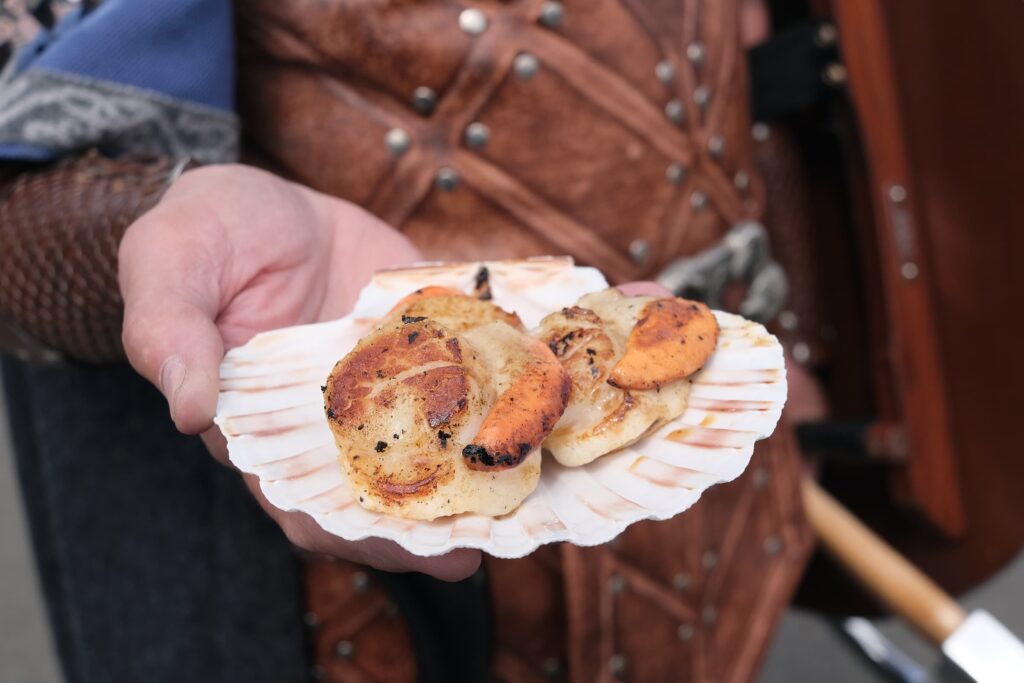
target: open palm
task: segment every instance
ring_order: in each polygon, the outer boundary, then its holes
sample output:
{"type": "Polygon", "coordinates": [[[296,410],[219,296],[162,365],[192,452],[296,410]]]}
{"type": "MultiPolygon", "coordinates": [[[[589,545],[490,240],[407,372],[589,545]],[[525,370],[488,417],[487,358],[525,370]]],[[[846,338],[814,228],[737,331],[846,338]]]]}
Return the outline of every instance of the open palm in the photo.
{"type": "MultiPolygon", "coordinates": [[[[186,434],[202,433],[212,453],[226,464],[223,440],[212,426],[219,386],[218,367],[226,349],[242,344],[259,331],[336,318],[348,312],[360,290],[376,270],[417,260],[418,252],[404,237],[355,205],[320,194],[250,167],[229,164],[187,171],[167,192],[158,205],[129,228],[119,248],[119,278],[125,303],[124,346],[131,364],[166,395],[175,425],[186,434]]],[[[305,514],[278,511],[264,499],[253,477],[246,477],[250,490],[296,545],[391,570],[417,570],[453,580],[470,574],[480,562],[477,551],[459,551],[440,558],[425,559],[410,555],[391,542],[379,540],[350,543],[325,533],[305,514]]]]}

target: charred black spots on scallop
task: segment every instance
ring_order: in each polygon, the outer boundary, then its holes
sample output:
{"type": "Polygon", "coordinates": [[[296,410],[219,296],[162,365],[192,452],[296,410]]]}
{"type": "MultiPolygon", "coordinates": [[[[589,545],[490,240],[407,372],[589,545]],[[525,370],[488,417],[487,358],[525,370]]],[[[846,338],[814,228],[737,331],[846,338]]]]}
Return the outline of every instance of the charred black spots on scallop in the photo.
{"type": "Polygon", "coordinates": [[[556,356],[561,357],[567,353],[571,342],[575,336],[575,331],[570,331],[564,335],[559,339],[549,342],[548,347],[556,356]]]}
{"type": "Polygon", "coordinates": [[[401,319],[404,324],[407,324],[421,322],[426,319],[426,316],[410,316],[402,315],[401,319]]]}
{"type": "Polygon", "coordinates": [[[495,459],[484,447],[473,444],[468,444],[463,450],[463,456],[467,458],[474,463],[478,461],[486,466],[494,466],[496,463],[495,459]]]}
{"type": "Polygon", "coordinates": [[[485,266],[481,266],[474,277],[475,285],[474,289],[478,299],[486,301],[493,299],[489,279],[489,269],[485,266]]]}
{"type": "Polygon", "coordinates": [[[379,441],[376,443],[375,450],[376,452],[380,453],[387,449],[388,445],[386,441],[379,441]]]}

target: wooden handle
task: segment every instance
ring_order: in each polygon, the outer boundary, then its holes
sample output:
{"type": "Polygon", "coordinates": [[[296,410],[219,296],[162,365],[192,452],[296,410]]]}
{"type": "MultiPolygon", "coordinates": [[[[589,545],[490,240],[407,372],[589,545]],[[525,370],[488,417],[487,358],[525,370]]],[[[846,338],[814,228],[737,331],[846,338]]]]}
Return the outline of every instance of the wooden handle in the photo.
{"type": "Polygon", "coordinates": [[[802,483],[802,497],[807,517],[820,540],[829,551],[846,569],[891,610],[904,618],[932,642],[939,645],[965,620],[966,614],[957,602],[925,575],[858,520],[815,482],[808,478],[802,483]]]}

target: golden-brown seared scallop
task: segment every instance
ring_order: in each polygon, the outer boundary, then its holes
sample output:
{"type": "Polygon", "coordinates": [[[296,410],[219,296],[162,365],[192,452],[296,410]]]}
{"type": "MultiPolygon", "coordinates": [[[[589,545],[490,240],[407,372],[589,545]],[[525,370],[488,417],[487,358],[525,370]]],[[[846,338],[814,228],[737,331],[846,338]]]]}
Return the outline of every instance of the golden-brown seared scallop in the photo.
{"type": "Polygon", "coordinates": [[[516,508],[537,485],[540,471],[540,446],[566,407],[570,385],[568,375],[546,346],[510,325],[509,315],[496,306],[457,294],[440,293],[435,296],[415,298],[393,312],[332,369],[325,391],[325,408],[351,488],[365,508],[407,518],[427,520],[467,511],[499,516],[516,508]]]}
{"type": "Polygon", "coordinates": [[[453,332],[459,332],[493,321],[502,321],[520,331],[526,331],[517,314],[508,312],[493,304],[444,287],[428,287],[412,293],[399,302],[388,314],[386,320],[395,319],[430,319],[443,325],[453,332]]]}
{"type": "Polygon", "coordinates": [[[569,405],[544,445],[562,465],[579,466],[632,443],[684,412],[691,382],[686,378],[704,365],[717,344],[718,326],[713,314],[704,304],[673,298],[627,297],[614,288],[582,297],[575,306],[544,317],[534,335],[546,344],[569,372],[573,386],[569,405]]]}

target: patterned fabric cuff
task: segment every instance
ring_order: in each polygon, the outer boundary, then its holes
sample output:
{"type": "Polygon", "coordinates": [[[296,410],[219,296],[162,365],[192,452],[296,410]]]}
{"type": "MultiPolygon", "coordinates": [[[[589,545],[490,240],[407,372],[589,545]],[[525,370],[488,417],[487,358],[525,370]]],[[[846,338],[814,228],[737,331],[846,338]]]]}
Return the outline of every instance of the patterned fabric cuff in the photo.
{"type": "Polygon", "coordinates": [[[238,153],[239,126],[237,117],[231,112],[175,99],[154,91],[33,67],[0,88],[0,157],[25,158],[24,147],[44,149],[51,159],[96,145],[112,156],[130,153],[176,158],[191,157],[204,163],[221,163],[236,160],[238,153]]]}

